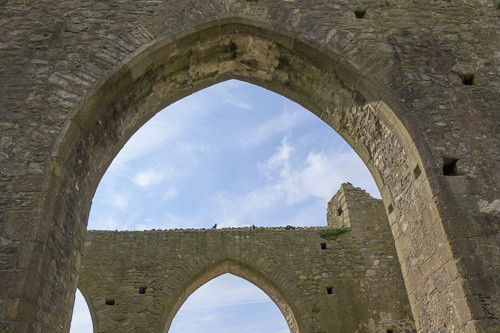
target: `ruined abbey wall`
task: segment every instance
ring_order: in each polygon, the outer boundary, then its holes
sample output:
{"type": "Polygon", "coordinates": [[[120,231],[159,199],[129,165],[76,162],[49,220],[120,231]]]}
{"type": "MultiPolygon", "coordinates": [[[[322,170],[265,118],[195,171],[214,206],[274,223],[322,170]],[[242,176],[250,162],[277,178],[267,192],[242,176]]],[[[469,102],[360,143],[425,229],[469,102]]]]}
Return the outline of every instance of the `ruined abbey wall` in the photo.
{"type": "Polygon", "coordinates": [[[500,103],[499,8],[498,0],[331,0],[194,0],[146,1],[116,0],[104,1],[0,0],[0,286],[0,332],[59,332],[68,330],[72,303],[79,278],[78,270],[92,197],[105,170],[133,132],[164,107],[196,91],[228,79],[244,80],[278,93],[304,106],[338,132],[364,161],[378,185],[390,223],[412,312],[418,331],[475,332],[499,332],[500,322],[500,156],[499,107],[500,103]]]}
{"type": "Polygon", "coordinates": [[[268,293],[284,314],[291,332],[389,332],[416,332],[388,222],[382,202],[372,198],[360,189],[345,184],[328,206],[338,216],[351,214],[343,219],[351,225],[351,231],[328,240],[319,235],[326,227],[288,229],[284,228],[242,228],[214,230],[175,230],[134,232],[88,231],[82,258],[79,287],[90,306],[96,332],[166,332],[175,314],[184,300],[202,284],[219,275],[229,273],[245,278],[268,293]],[[346,208],[345,212],[337,214],[339,204],[346,208]],[[357,211],[359,219],[351,219],[352,211],[357,211]]]}

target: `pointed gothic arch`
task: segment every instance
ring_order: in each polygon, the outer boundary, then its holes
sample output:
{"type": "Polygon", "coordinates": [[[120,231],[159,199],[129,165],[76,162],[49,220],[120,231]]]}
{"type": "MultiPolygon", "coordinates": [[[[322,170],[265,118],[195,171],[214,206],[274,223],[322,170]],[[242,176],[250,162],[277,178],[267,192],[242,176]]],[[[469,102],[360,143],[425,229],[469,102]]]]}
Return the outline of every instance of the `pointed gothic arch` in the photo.
{"type": "Polygon", "coordinates": [[[171,305],[169,304],[170,311],[162,316],[162,322],[163,332],[167,333],[175,316],[183,304],[190,295],[207,282],[220,276],[227,273],[237,276],[251,283],[266,293],[280,310],[287,323],[291,333],[299,333],[301,326],[298,317],[294,315],[293,303],[287,300],[284,292],[268,277],[261,273],[255,267],[251,267],[247,264],[228,259],[212,265],[203,269],[191,280],[180,286],[176,296],[172,300],[171,305]]]}
{"type": "Polygon", "coordinates": [[[499,234],[498,181],[498,104],[499,96],[497,11],[493,2],[481,1],[472,6],[469,2],[387,1],[364,1],[362,8],[348,1],[318,1],[174,0],[141,2],[84,2],[76,9],[69,3],[48,2],[42,6],[20,1],[2,3],[4,38],[1,46],[2,84],[0,104],[4,110],[2,121],[0,241],[4,268],[0,329],[10,331],[58,331],[67,325],[71,300],[78,281],[78,267],[85,234],[87,216],[95,188],[110,161],[134,130],[165,105],[204,87],[229,78],[241,79],[266,87],[304,105],[341,134],[367,164],[379,186],[389,217],[418,330],[497,331],[500,312],[500,267],[497,263],[499,234]]]}
{"type": "MultiPolygon", "coordinates": [[[[249,82],[278,93],[296,102],[315,114],[340,134],[363,160],[377,183],[391,223],[407,287],[410,294],[422,283],[408,273],[414,265],[403,245],[410,241],[415,242],[415,250],[429,252],[421,257],[437,255],[437,266],[442,267],[453,259],[449,247],[442,245],[446,237],[439,222],[440,214],[432,199],[437,191],[442,191],[440,181],[434,175],[438,169],[421,131],[403,105],[389,90],[336,50],[308,37],[262,22],[232,17],[207,22],[170,36],[160,37],[131,55],[110,75],[105,77],[74,111],[60,135],[52,155],[53,171],[61,181],[62,191],[69,202],[64,224],[71,228],[84,228],[73,224],[76,220],[86,223],[93,195],[102,176],[116,154],[137,129],[164,107],[203,88],[228,79],[237,79],[249,82]],[[404,233],[408,227],[421,229],[429,246],[422,247],[416,233],[404,233]],[[418,168],[422,176],[413,180],[411,171],[418,168]]],[[[413,313],[418,318],[423,314],[413,313]]]]}

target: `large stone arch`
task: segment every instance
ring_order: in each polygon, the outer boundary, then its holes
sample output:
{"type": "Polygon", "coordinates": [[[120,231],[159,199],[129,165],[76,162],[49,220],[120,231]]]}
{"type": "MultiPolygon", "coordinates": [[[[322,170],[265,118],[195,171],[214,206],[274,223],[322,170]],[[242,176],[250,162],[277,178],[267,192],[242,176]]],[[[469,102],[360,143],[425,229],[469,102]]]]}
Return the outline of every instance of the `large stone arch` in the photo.
{"type": "MultiPolygon", "coordinates": [[[[92,196],[102,175],[114,156],[136,130],[159,110],[197,90],[223,80],[234,78],[248,81],[279,93],[301,104],[322,119],[342,136],[361,157],[376,180],[394,226],[403,269],[410,292],[417,287],[411,279],[409,257],[403,250],[414,235],[401,237],[399,225],[409,225],[417,222],[402,218],[402,210],[417,212],[417,207],[428,206],[430,220],[425,225],[433,225],[440,215],[433,206],[432,178],[424,178],[427,173],[436,169],[422,134],[414,124],[405,108],[373,79],[336,52],[322,47],[313,40],[295,36],[286,30],[282,32],[261,22],[251,22],[237,17],[213,21],[156,41],[133,56],[102,82],[100,87],[76,109],[59,138],[53,161],[55,170],[65,170],[69,189],[79,189],[68,193],[69,201],[80,204],[70,210],[74,214],[83,214],[82,219],[86,221],[92,196]],[[423,177],[414,182],[411,171],[418,167],[423,171],[423,177]]],[[[431,257],[439,250],[439,268],[453,259],[446,245],[438,250],[438,244],[446,244],[443,230],[439,228],[433,232],[434,240],[429,235],[425,247],[418,250],[430,251],[423,257],[431,257]]],[[[413,219],[423,219],[415,213],[413,219]]]]}
{"type": "Polygon", "coordinates": [[[10,30],[20,21],[34,26],[5,37],[11,47],[2,58],[5,87],[1,103],[8,111],[2,128],[4,203],[1,250],[6,254],[4,304],[2,328],[12,330],[56,331],[68,326],[70,304],[78,278],[78,261],[91,199],[100,177],[115,154],[134,130],[162,107],[198,89],[228,78],[243,79],[277,92],[304,105],[340,133],[367,164],[381,190],[391,224],[417,327],[426,330],[445,328],[452,331],[497,329],[500,316],[498,266],[490,258],[499,253],[498,240],[498,184],[498,116],[494,109],[498,98],[498,58],[492,45],[497,45],[494,5],[481,2],[474,6],[459,2],[437,5],[424,2],[363,2],[362,6],[340,1],[327,4],[286,1],[226,1],[202,2],[181,1],[164,3],[128,4],[99,3],[94,8],[85,2],[81,11],[74,11],[71,4],[49,4],[43,8],[26,4],[5,4],[6,25],[10,30]],[[478,31],[462,26],[457,31],[452,23],[465,22],[472,17],[485,29],[478,31]],[[443,177],[442,163],[450,166],[460,177],[443,177]],[[444,22],[437,34],[426,29],[444,22]],[[474,87],[464,88],[461,81],[470,84],[475,73],[474,87]],[[443,32],[451,38],[439,39],[443,32]],[[46,22],[44,29],[36,22],[46,22]]]}
{"type": "Polygon", "coordinates": [[[162,321],[163,332],[168,332],[175,316],[187,298],[195,291],[207,282],[224,274],[229,273],[244,279],[250,282],[267,294],[280,310],[284,317],[287,323],[291,333],[297,333],[303,331],[294,314],[289,302],[286,299],[283,292],[267,277],[255,268],[234,260],[227,259],[210,266],[201,271],[192,281],[185,281],[189,283],[179,288],[179,292],[173,306],[171,311],[165,315],[162,321]]]}

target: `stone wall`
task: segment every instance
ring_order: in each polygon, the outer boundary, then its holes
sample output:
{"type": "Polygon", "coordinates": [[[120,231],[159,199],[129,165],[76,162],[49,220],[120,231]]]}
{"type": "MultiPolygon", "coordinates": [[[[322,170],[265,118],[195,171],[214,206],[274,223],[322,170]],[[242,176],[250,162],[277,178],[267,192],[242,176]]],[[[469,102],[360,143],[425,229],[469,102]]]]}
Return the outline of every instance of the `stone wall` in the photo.
{"type": "Polygon", "coordinates": [[[245,228],[210,230],[176,230],[133,232],[88,231],[83,254],[79,287],[89,303],[97,332],[162,332],[167,330],[175,314],[184,300],[202,284],[221,274],[231,273],[246,279],[262,289],[274,300],[286,318],[291,332],[388,332],[415,332],[414,324],[387,218],[381,201],[372,198],[361,190],[345,184],[328,205],[335,208],[341,202],[336,199],[341,196],[343,205],[355,205],[357,200],[362,200],[356,208],[350,206],[351,213],[360,209],[356,219],[345,218],[353,229],[332,239],[324,239],[319,232],[332,229],[323,227],[290,229],[282,228],[245,228]],[[140,294],[140,288],[145,288],[145,294],[140,294]]]}
{"type": "Polygon", "coordinates": [[[0,332],[67,332],[78,275],[78,267],[92,198],[100,178],[121,147],[138,128],[162,108],[200,89],[228,79],[242,79],[276,92],[303,105],[339,133],[366,163],[379,187],[390,224],[417,329],[423,331],[500,332],[500,206],[500,139],[498,106],[500,102],[499,9],[497,0],[357,0],[284,0],[58,1],[0,0],[0,273],[0,325],[0,332]]]}

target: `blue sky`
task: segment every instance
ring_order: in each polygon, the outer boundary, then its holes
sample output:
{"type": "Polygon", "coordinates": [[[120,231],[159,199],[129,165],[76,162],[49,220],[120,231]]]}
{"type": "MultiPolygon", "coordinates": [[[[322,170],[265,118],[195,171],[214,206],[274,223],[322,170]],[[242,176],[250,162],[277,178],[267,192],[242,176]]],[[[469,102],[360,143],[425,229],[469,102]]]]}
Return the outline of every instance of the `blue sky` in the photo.
{"type": "MultiPolygon", "coordinates": [[[[102,179],[94,198],[87,229],[102,230],[136,230],[186,228],[210,228],[217,222],[218,227],[271,226],[326,226],[326,204],[339,188],[340,184],[348,181],[367,190],[373,197],[381,198],[376,185],[364,164],[349,146],[328,126],[314,115],[296,104],[278,95],[248,83],[232,80],[210,87],[177,102],[160,112],[134,135],[117,156],[102,179]]],[[[262,324],[266,332],[279,333],[288,332],[286,324],[277,307],[265,294],[248,282],[227,274],[211,281],[192,294],[177,315],[169,332],[263,332],[255,325],[262,324]],[[261,310],[260,323],[252,320],[245,325],[241,319],[228,320],[227,315],[236,318],[236,313],[251,314],[261,310]],[[205,326],[200,328],[188,319],[193,318],[206,318],[205,326]],[[230,285],[232,289],[224,300],[219,294],[221,290],[229,290],[230,285]],[[197,303],[208,306],[191,306],[192,299],[198,299],[197,303]],[[176,330],[177,322],[183,328],[176,330]]],[[[91,332],[91,325],[86,328],[78,329],[86,306],[79,295],[75,307],[71,333],[91,332]]]]}

